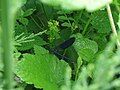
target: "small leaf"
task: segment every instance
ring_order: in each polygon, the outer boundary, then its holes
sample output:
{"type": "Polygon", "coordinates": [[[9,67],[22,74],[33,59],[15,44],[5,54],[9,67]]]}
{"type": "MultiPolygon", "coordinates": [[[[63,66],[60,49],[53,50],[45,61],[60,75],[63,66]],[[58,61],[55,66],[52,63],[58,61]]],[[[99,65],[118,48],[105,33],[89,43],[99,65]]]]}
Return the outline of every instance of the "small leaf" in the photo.
{"type": "Polygon", "coordinates": [[[82,60],[80,56],[79,56],[77,60],[77,70],[79,71],[80,68],[82,64],[82,60]]]}
{"type": "Polygon", "coordinates": [[[62,10],[64,11],[59,11],[56,13],[61,15],[64,14],[62,15],[67,14],[71,14],[73,12],[68,10],[62,10]]]}
{"type": "Polygon", "coordinates": [[[19,21],[24,25],[28,25],[28,21],[29,22],[27,18],[19,18],[19,21]]]}
{"type": "Polygon", "coordinates": [[[68,20],[68,18],[64,16],[59,16],[58,19],[61,20],[68,20]]]}
{"type": "Polygon", "coordinates": [[[59,15],[58,19],[63,21],[66,20],[70,20],[74,21],[74,19],[72,17],[60,16],[59,15]]]}
{"type": "Polygon", "coordinates": [[[23,17],[26,17],[31,15],[35,10],[36,9],[29,9],[25,11],[23,15],[23,17]]]}
{"type": "Polygon", "coordinates": [[[81,57],[79,56],[77,60],[77,64],[76,73],[76,80],[78,77],[80,68],[81,68],[83,62],[81,57]]]}
{"type": "Polygon", "coordinates": [[[70,27],[71,27],[70,23],[66,22],[65,22],[61,24],[61,26],[70,27]]]}

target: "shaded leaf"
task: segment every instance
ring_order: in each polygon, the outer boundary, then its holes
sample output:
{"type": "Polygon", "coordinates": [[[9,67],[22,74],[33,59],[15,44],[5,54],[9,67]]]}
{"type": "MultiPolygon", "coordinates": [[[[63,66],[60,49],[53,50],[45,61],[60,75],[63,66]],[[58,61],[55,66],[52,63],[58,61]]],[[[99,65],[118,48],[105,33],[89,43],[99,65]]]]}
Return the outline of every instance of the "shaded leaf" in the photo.
{"type": "MultiPolygon", "coordinates": [[[[105,10],[101,10],[101,11],[94,12],[92,15],[93,19],[92,19],[91,23],[95,29],[97,29],[99,33],[109,33],[111,30],[111,28],[108,16],[107,12],[105,10]]],[[[117,19],[117,16],[115,12],[113,15],[113,17],[116,23],[117,19]]]]}
{"type": "Polygon", "coordinates": [[[22,43],[21,46],[18,46],[17,49],[23,51],[24,50],[28,50],[34,47],[34,45],[42,46],[43,45],[47,44],[41,37],[37,36],[33,38],[34,40],[34,41],[22,43]]]}
{"type": "Polygon", "coordinates": [[[71,27],[70,23],[66,22],[65,22],[61,24],[61,26],[70,27],[71,27]]]}
{"type": "Polygon", "coordinates": [[[29,9],[25,11],[23,15],[23,17],[26,17],[31,15],[35,10],[36,9],[29,9]]]}

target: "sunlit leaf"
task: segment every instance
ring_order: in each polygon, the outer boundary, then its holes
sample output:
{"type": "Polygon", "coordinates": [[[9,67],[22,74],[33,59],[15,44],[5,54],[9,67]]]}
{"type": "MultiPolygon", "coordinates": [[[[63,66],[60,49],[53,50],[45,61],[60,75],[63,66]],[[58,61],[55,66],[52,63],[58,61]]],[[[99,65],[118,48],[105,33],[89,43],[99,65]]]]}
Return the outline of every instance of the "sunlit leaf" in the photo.
{"type": "Polygon", "coordinates": [[[40,88],[44,88],[44,90],[59,90],[58,87],[62,85],[63,83],[64,85],[64,77],[66,69],[66,68],[68,65],[68,64],[61,60],[62,61],[57,60],[59,59],[53,55],[49,54],[49,52],[43,48],[41,47],[35,46],[35,55],[26,54],[24,55],[24,59],[19,62],[18,63],[16,69],[16,74],[24,81],[30,84],[34,84],[36,88],[37,87],[40,88]]]}
{"type": "Polygon", "coordinates": [[[76,34],[75,36],[76,38],[75,43],[73,45],[79,56],[81,56],[81,58],[88,61],[92,59],[94,56],[94,55],[98,50],[98,46],[96,42],[86,38],[83,38],[81,34],[76,34]]]}

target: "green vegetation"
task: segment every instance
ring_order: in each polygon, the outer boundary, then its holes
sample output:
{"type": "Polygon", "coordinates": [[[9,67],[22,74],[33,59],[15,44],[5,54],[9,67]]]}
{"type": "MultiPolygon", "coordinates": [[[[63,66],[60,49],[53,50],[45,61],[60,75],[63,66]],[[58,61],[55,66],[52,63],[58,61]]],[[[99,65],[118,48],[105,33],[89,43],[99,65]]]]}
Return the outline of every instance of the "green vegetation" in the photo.
{"type": "Polygon", "coordinates": [[[0,90],[120,90],[120,36],[120,0],[58,0],[2,0],[0,2],[0,90]]]}

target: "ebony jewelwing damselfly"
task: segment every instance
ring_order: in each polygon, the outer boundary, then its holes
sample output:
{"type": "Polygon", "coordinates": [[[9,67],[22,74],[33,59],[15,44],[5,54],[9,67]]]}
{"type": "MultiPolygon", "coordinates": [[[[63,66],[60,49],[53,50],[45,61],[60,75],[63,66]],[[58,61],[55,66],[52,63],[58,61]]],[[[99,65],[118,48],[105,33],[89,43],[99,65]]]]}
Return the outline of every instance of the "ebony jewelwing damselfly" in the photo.
{"type": "Polygon", "coordinates": [[[47,49],[55,55],[60,59],[66,60],[64,61],[71,59],[67,57],[62,54],[60,54],[60,51],[63,51],[72,45],[75,41],[75,37],[72,37],[70,38],[59,45],[51,49],[45,48],[47,49]]]}

